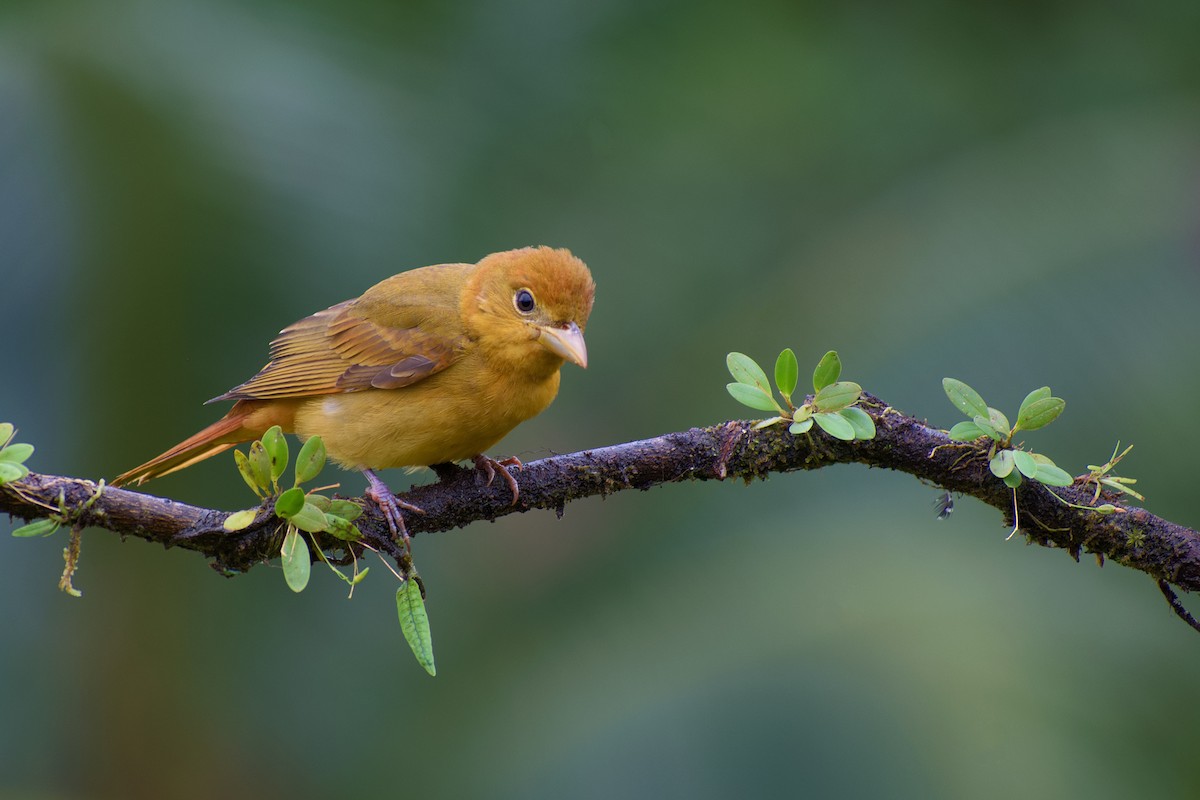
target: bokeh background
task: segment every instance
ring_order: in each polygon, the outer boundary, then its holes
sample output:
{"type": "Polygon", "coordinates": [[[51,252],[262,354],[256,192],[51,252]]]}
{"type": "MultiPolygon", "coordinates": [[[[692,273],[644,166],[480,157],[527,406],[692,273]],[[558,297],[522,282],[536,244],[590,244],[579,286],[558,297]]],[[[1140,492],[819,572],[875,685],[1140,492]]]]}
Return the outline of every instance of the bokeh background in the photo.
{"type": "MultiPolygon", "coordinates": [[[[705,3],[634,0],[391,3],[10,0],[0,7],[0,417],[17,424],[39,471],[108,478],[188,435],[221,413],[200,404],[259,369],[276,330],[400,270],[534,243],[568,246],[590,263],[599,285],[587,371],[567,368],[559,401],[497,449],[527,459],[744,416],[725,392],[724,353],[740,349],[767,363],[787,345],[807,364],[836,347],[853,377],[897,407],[949,427],[956,419],[939,379],[956,375],[1006,410],[1043,383],[1068,400],[1067,414],[1029,442],[1075,473],[1107,458],[1118,438],[1137,446],[1124,464],[1159,515],[1200,526],[1195,473],[1200,208],[1200,5],[1190,0],[1132,3],[705,3]]],[[[562,520],[537,512],[417,540],[441,674],[429,679],[412,659],[396,625],[392,579],[379,567],[348,603],[343,586],[319,569],[306,593],[292,595],[275,564],[226,581],[195,555],[86,533],[77,601],[56,591],[64,538],[0,542],[0,796],[22,798],[626,797],[875,796],[924,798],[1189,796],[1200,782],[1200,639],[1173,617],[1145,575],[1009,541],[997,512],[962,499],[950,522],[934,521],[934,491],[905,476],[842,466],[751,485],[693,484],[572,503],[562,520]]],[[[164,496],[233,510],[251,499],[225,456],[148,487],[164,496]]]]}

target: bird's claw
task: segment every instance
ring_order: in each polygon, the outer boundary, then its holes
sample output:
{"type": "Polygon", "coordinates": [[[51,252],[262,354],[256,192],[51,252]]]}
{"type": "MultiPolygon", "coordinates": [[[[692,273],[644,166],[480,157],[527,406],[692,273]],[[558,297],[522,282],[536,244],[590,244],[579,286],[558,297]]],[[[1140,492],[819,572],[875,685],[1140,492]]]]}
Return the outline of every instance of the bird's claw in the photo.
{"type": "Polygon", "coordinates": [[[377,505],[386,522],[394,540],[402,541],[406,552],[411,552],[411,538],[404,521],[401,509],[416,513],[424,513],[422,508],[403,501],[396,497],[387,485],[370,470],[362,470],[370,483],[364,495],[377,505]]]}
{"type": "Polygon", "coordinates": [[[524,467],[522,463],[517,457],[511,457],[500,460],[495,460],[483,455],[479,455],[474,458],[475,469],[485,477],[485,485],[490,487],[498,471],[503,476],[512,494],[512,500],[511,505],[516,506],[519,496],[519,486],[508,468],[513,467],[519,470],[524,467]]]}

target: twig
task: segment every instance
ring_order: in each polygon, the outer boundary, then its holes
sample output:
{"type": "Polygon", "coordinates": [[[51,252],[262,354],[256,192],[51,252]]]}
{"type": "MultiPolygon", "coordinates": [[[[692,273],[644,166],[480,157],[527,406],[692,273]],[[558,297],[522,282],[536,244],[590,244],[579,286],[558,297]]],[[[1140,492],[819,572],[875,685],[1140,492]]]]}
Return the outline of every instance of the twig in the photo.
{"type": "Polygon", "coordinates": [[[1182,604],[1168,582],[1164,580],[1158,580],[1157,585],[1174,613],[1195,630],[1200,632],[1200,623],[1182,604]]]}

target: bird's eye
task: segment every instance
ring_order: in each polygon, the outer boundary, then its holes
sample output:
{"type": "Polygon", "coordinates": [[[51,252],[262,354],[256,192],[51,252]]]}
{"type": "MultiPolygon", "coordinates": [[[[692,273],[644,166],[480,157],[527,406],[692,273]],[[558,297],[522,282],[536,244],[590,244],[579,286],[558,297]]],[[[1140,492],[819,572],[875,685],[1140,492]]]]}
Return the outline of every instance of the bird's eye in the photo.
{"type": "Polygon", "coordinates": [[[534,311],[536,304],[532,293],[527,289],[522,288],[517,291],[514,297],[514,304],[517,310],[522,314],[529,314],[534,311]]]}

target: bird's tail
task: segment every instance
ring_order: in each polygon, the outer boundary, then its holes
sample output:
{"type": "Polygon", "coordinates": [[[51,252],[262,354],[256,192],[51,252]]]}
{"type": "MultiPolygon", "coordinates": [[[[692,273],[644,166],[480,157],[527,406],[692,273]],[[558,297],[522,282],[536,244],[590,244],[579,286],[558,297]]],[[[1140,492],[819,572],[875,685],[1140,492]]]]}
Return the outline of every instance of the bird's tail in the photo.
{"type": "Polygon", "coordinates": [[[118,476],[110,484],[117,486],[133,483],[139,485],[147,481],[172,473],[227,450],[242,442],[256,438],[265,431],[247,424],[254,410],[254,404],[244,401],[236,403],[226,416],[158,456],[143,464],[118,476]]]}

